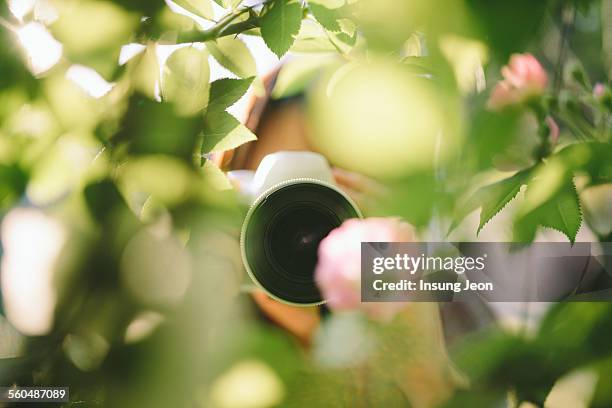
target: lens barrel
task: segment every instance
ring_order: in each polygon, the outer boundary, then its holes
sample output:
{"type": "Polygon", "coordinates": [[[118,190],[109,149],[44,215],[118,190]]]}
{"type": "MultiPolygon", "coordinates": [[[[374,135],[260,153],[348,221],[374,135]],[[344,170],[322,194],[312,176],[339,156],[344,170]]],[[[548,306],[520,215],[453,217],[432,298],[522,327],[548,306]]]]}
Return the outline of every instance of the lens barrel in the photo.
{"type": "Polygon", "coordinates": [[[304,305],[320,304],[324,302],[316,284],[314,277],[319,243],[330,231],[339,226],[347,219],[361,217],[360,212],[350,198],[333,185],[314,179],[294,179],[279,184],[264,192],[250,208],[242,228],[241,243],[243,262],[252,279],[271,296],[286,303],[304,305]]]}

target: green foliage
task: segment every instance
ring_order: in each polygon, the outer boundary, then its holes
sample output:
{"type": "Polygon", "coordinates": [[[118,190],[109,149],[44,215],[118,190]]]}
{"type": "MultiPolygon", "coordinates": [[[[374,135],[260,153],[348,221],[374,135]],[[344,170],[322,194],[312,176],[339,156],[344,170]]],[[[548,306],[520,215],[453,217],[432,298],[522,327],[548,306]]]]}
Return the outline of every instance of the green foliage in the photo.
{"type": "Polygon", "coordinates": [[[302,17],[302,9],[298,0],[274,0],[267,3],[261,17],[261,31],[263,39],[271,50],[279,57],[285,54],[289,49],[293,43],[300,28],[302,17]]]}
{"type": "Polygon", "coordinates": [[[308,5],[309,9],[315,18],[325,29],[334,32],[338,32],[342,30],[338,20],[343,18],[342,8],[328,1],[314,1],[309,1],[308,5]]]}
{"type": "Polygon", "coordinates": [[[531,169],[521,171],[510,177],[481,188],[470,197],[465,204],[459,206],[453,220],[449,233],[460,223],[463,218],[476,209],[481,207],[480,219],[477,232],[481,231],[483,227],[511,201],[515,198],[521,189],[527,182],[531,173],[531,169]]]}
{"type": "Polygon", "coordinates": [[[491,46],[491,50],[501,62],[505,62],[510,54],[514,52],[522,52],[531,39],[535,36],[542,27],[542,23],[547,12],[548,1],[533,2],[529,0],[521,0],[513,2],[492,2],[485,0],[468,0],[466,3],[476,19],[480,34],[491,46]],[[530,13],[524,13],[527,9],[530,13]],[[521,24],[515,24],[518,20],[521,24]]]}
{"type": "Polygon", "coordinates": [[[532,198],[548,188],[541,185],[539,180],[535,179],[533,183],[527,188],[526,199],[527,204],[523,206],[515,223],[513,240],[517,242],[532,242],[535,236],[536,227],[540,225],[560,231],[573,243],[582,222],[582,213],[577,192],[573,183],[571,180],[566,180],[544,199],[540,201],[532,198]],[[532,204],[535,200],[537,203],[532,204]]]}
{"type": "Polygon", "coordinates": [[[243,0],[214,0],[218,5],[224,8],[228,9],[232,9],[238,6],[242,1],[243,0]]]}
{"type": "Polygon", "coordinates": [[[235,79],[227,78],[219,79],[211,83],[209,102],[207,108],[207,113],[225,110],[239,100],[247,91],[251,85],[255,77],[250,77],[243,79],[235,79]]]}
{"type": "Polygon", "coordinates": [[[485,188],[481,190],[482,208],[478,230],[479,233],[486,223],[497,214],[517,195],[528,176],[528,172],[520,172],[510,178],[501,181],[485,188]]]}
{"type": "MultiPolygon", "coordinates": [[[[419,356],[418,340],[432,340],[397,321],[373,326],[359,313],[327,316],[313,341],[313,352],[304,353],[291,334],[271,326],[245,293],[237,235],[243,210],[224,173],[208,158],[257,138],[227,110],[261,79],[244,35],[259,35],[278,58],[290,53],[273,87],[272,100],[305,94],[304,122],[312,143],[336,165],[378,178],[349,186],[367,216],[400,216],[435,237],[449,218],[454,229],[469,213],[480,208],[479,233],[484,227],[496,229],[495,218],[512,200],[517,209],[511,224],[515,241],[532,242],[540,227],[557,229],[573,243],[583,223],[603,241],[610,239],[605,227],[610,213],[606,189],[612,185],[612,93],[610,89],[609,4],[590,0],[497,2],[474,0],[464,2],[372,0],[271,0],[257,6],[243,6],[240,0],[213,0],[226,10],[215,22],[211,0],[175,0],[176,5],[210,22],[206,29],[171,11],[163,0],[61,0],[39,3],[19,17],[11,14],[5,1],[0,6],[0,215],[21,204],[51,224],[62,224],[62,240],[38,228],[23,252],[38,257],[37,241],[61,247],[56,259],[49,261],[49,290],[55,300],[47,332],[22,336],[10,325],[19,323],[8,307],[0,309],[0,384],[70,385],[72,399],[93,406],[267,406],[250,395],[277,396],[270,406],[409,406],[413,401],[403,385],[406,365],[419,356]],[[548,87],[497,111],[487,104],[510,53],[533,51],[548,77],[548,87]],[[62,44],[62,57],[46,72],[35,72],[33,54],[41,40],[25,38],[21,29],[31,22],[62,44]],[[210,80],[209,56],[238,77],[210,80]],[[593,208],[601,213],[589,218],[583,194],[592,188],[603,189],[593,208]],[[120,66],[118,60],[123,46],[135,42],[144,49],[120,66]],[[74,64],[93,69],[106,80],[74,77],[74,64]],[[329,330],[333,323],[356,320],[358,330],[329,330]],[[9,349],[13,333],[21,346],[18,357],[9,349]],[[46,182],[51,184],[52,199],[39,199],[46,182]],[[240,397],[244,391],[249,401],[219,401],[223,396],[240,397]],[[178,47],[164,60],[165,46],[178,47]]],[[[503,406],[509,393],[517,400],[542,404],[557,380],[580,369],[598,374],[592,406],[611,407],[612,350],[609,343],[612,326],[611,303],[556,304],[532,334],[510,333],[497,327],[464,339],[452,355],[471,385],[453,395],[445,406],[503,406]]],[[[3,260],[3,291],[11,291],[9,277],[3,260]]],[[[10,247],[11,232],[2,231],[3,250],[10,247]]],[[[29,279],[42,287],[46,278],[29,279]]],[[[27,302],[33,309],[42,295],[27,302]]]]}
{"type": "Polygon", "coordinates": [[[208,101],[209,87],[209,77],[208,54],[205,50],[199,50],[192,47],[186,47],[176,51],[171,55],[166,63],[162,80],[162,97],[166,100],[175,103],[176,107],[187,114],[192,114],[201,110],[205,107],[208,101]]]}
{"type": "Polygon", "coordinates": [[[233,73],[242,78],[252,77],[257,74],[255,61],[244,43],[239,38],[224,37],[216,40],[207,42],[206,46],[215,59],[223,66],[233,73]]]}
{"type": "Polygon", "coordinates": [[[197,116],[184,116],[178,113],[172,104],[168,103],[160,104],[140,94],[136,94],[130,98],[129,106],[125,118],[113,140],[116,143],[126,142],[130,153],[138,155],[149,154],[165,154],[175,156],[191,162],[198,134],[203,119],[197,116]]]}
{"type": "Polygon", "coordinates": [[[8,165],[0,164],[0,210],[6,210],[16,203],[21,197],[24,192],[27,185],[28,177],[27,173],[17,165],[8,165]]]}
{"type": "Polygon", "coordinates": [[[201,154],[203,159],[205,154],[212,152],[216,152],[229,150],[249,141],[255,140],[256,136],[247,128],[225,110],[237,101],[246,92],[253,81],[254,77],[250,77],[245,79],[222,79],[212,82],[210,90],[210,98],[205,117],[203,131],[203,142],[201,148],[201,154]]]}
{"type": "Polygon", "coordinates": [[[207,113],[203,130],[203,142],[201,150],[203,155],[210,152],[216,152],[229,150],[249,141],[256,140],[256,136],[236,119],[230,114],[224,111],[215,111],[207,113]]]}
{"type": "Polygon", "coordinates": [[[214,15],[212,5],[209,0],[176,0],[175,3],[182,7],[186,10],[196,15],[209,20],[214,20],[214,15]]]}

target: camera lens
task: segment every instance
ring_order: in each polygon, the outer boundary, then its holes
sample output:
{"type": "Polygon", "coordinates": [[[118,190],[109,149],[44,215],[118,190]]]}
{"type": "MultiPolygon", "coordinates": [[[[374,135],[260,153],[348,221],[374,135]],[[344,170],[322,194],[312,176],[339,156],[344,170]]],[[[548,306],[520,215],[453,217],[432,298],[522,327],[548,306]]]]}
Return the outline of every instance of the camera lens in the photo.
{"type": "Polygon", "coordinates": [[[342,193],[332,186],[315,181],[301,181],[297,180],[284,183],[268,192],[257,201],[250,210],[243,227],[242,244],[244,261],[251,276],[271,295],[286,302],[301,304],[317,304],[323,300],[314,279],[318,247],[321,240],[347,219],[361,216],[353,203],[342,193]]]}

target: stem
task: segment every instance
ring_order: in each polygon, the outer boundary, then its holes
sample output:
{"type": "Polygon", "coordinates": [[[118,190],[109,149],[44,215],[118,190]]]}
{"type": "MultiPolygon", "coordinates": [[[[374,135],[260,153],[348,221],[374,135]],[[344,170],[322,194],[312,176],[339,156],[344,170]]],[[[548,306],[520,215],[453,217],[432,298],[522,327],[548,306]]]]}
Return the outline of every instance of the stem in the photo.
{"type": "Polygon", "coordinates": [[[554,90],[557,95],[561,87],[563,64],[565,59],[568,39],[570,32],[575,20],[575,8],[571,6],[563,6],[561,13],[562,13],[562,21],[561,36],[559,44],[558,56],[555,71],[554,90]]]}
{"type": "Polygon", "coordinates": [[[244,8],[231,13],[225,16],[217,23],[209,29],[201,31],[193,31],[182,33],[179,36],[177,43],[183,43],[204,42],[231,35],[235,35],[259,26],[259,20],[257,16],[251,12],[251,8],[244,8]],[[247,20],[232,24],[230,23],[246,12],[251,13],[250,17],[247,20]]]}

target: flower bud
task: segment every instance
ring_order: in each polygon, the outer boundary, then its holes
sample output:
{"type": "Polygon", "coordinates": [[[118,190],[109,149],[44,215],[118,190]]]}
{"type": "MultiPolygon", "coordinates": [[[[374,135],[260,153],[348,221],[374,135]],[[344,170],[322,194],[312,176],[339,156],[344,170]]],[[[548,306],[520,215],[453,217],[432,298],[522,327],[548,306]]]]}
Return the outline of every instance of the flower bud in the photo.
{"type": "Polygon", "coordinates": [[[509,64],[503,67],[501,72],[504,79],[497,84],[493,90],[488,101],[487,106],[489,109],[498,110],[508,106],[523,103],[535,97],[541,96],[544,93],[548,79],[547,73],[535,57],[530,54],[514,54],[511,58],[509,64]]]}
{"type": "Polygon", "coordinates": [[[548,128],[549,133],[548,134],[551,146],[554,146],[558,140],[560,131],[559,128],[558,124],[556,122],[550,115],[545,118],[545,122],[548,128]]]}
{"type": "Polygon", "coordinates": [[[602,83],[596,83],[593,89],[593,95],[599,103],[601,103],[607,110],[612,112],[612,92],[608,86],[602,83]]]}

